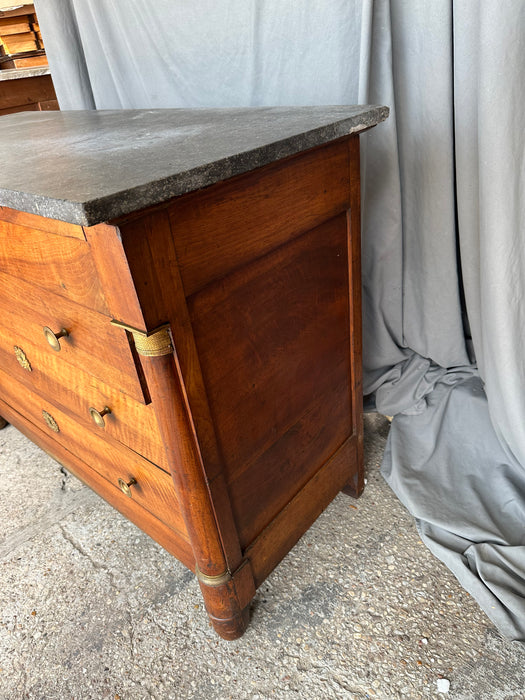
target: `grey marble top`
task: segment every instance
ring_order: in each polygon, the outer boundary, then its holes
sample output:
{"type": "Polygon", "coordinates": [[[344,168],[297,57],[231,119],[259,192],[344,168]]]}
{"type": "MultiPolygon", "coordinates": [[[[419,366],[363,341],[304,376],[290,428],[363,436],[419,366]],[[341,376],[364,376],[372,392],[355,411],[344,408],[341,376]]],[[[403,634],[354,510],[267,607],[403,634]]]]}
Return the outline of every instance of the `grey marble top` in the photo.
{"type": "Polygon", "coordinates": [[[0,118],[0,152],[3,158],[0,173],[0,205],[81,225],[95,225],[167,200],[349,134],[360,132],[388,118],[388,108],[375,106],[329,106],[325,107],[287,107],[189,110],[182,109],[106,111],[30,112],[7,115],[0,118]]]}

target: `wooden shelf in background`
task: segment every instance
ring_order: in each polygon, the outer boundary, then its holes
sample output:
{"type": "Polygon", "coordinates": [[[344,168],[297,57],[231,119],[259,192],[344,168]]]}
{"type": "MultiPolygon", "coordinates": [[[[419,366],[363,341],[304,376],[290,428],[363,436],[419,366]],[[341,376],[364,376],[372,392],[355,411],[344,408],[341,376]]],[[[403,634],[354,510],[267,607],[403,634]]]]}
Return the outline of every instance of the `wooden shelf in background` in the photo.
{"type": "Polygon", "coordinates": [[[51,76],[48,74],[0,81],[0,116],[6,114],[23,111],[39,111],[58,110],[59,108],[51,76]]]}

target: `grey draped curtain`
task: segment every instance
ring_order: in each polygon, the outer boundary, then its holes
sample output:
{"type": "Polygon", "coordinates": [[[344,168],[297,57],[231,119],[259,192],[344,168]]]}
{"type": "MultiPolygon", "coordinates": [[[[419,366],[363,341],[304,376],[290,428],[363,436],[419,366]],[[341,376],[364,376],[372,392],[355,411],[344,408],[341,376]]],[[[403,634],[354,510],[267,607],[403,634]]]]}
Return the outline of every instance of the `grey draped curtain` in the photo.
{"type": "Polygon", "coordinates": [[[135,108],[377,103],[391,106],[391,119],[363,137],[363,290],[365,391],[368,405],[395,416],[383,465],[384,477],[415,516],[424,542],[451,568],[506,636],[525,641],[525,366],[520,338],[524,329],[525,254],[522,240],[525,221],[525,81],[525,4],[520,0],[281,0],[126,0],[35,0],[61,109],[122,109],[135,108]]]}

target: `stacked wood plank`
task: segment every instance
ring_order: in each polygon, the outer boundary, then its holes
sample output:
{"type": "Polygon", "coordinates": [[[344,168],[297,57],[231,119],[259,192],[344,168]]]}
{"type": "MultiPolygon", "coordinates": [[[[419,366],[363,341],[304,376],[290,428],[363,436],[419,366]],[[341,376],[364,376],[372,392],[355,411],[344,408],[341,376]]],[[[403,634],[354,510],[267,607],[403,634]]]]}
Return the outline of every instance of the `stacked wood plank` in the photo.
{"type": "Polygon", "coordinates": [[[55,110],[59,108],[49,69],[34,5],[30,3],[15,4],[15,0],[0,0],[0,116],[18,111],[55,110]]]}
{"type": "Polygon", "coordinates": [[[38,66],[47,65],[47,60],[41,34],[33,4],[9,5],[0,3],[0,69],[24,68],[38,66]]]}

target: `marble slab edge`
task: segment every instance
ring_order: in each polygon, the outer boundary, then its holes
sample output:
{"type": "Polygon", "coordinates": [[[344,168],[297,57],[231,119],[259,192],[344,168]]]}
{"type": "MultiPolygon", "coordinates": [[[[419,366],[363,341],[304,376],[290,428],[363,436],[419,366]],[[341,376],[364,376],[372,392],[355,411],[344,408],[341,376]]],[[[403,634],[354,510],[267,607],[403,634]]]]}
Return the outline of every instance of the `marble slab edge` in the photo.
{"type": "Polygon", "coordinates": [[[368,130],[388,118],[389,108],[385,106],[366,105],[361,112],[280,140],[266,144],[166,177],[83,202],[79,202],[0,188],[0,205],[81,226],[90,226],[117,219],[149,207],[161,204],[173,198],[217,183],[296,154],[341,138],[368,130]]]}

